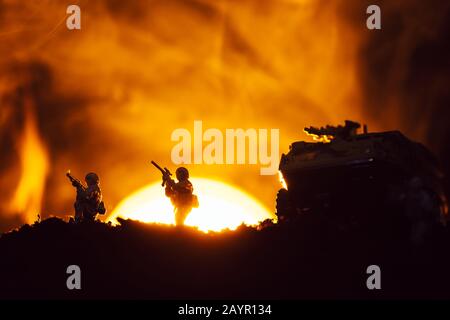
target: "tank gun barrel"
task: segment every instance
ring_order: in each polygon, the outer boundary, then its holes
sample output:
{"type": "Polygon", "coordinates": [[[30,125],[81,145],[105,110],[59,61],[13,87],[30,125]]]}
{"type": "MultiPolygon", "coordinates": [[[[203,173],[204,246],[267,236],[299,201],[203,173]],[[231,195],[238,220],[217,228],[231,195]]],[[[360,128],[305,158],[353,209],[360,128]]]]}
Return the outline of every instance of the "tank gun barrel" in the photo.
{"type": "Polygon", "coordinates": [[[356,135],[357,131],[361,126],[360,123],[351,121],[349,120],[345,120],[345,125],[343,126],[340,125],[336,126],[332,126],[328,125],[325,127],[321,127],[319,128],[311,126],[309,127],[305,127],[304,130],[307,134],[319,137],[333,137],[331,138],[339,137],[345,139],[352,136],[356,135]]]}

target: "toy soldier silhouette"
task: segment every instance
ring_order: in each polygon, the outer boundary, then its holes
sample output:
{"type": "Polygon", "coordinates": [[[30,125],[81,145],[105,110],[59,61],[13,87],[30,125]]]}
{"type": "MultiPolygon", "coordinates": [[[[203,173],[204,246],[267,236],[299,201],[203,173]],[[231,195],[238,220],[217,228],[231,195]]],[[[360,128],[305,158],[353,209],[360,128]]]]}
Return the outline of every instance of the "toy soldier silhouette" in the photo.
{"type": "Polygon", "coordinates": [[[197,196],[193,194],[193,186],[189,179],[189,171],[184,167],[177,168],[176,173],[177,183],[172,179],[170,171],[166,168],[163,169],[152,160],[152,164],[160,170],[163,175],[162,180],[163,178],[162,186],[165,187],[165,195],[169,197],[174,207],[176,226],[183,225],[185,220],[192,209],[198,207],[199,205],[197,196]]]}
{"type": "Polygon", "coordinates": [[[77,190],[76,200],[74,204],[75,212],[75,222],[88,221],[94,221],[97,214],[102,214],[102,215],[106,213],[106,209],[102,200],[102,195],[101,190],[99,184],[99,178],[97,174],[91,172],[86,175],[85,179],[87,187],[83,185],[80,181],[71,175],[69,170],[66,175],[77,190]]]}

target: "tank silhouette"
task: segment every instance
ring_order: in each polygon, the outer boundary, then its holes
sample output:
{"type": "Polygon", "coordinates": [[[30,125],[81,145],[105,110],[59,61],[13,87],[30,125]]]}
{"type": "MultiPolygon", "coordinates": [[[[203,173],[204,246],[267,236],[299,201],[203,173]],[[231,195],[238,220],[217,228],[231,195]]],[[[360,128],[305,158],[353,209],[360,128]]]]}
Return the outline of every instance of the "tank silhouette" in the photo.
{"type": "Polygon", "coordinates": [[[380,207],[398,210],[409,220],[437,221],[444,225],[447,219],[447,202],[442,185],[443,174],[437,160],[431,152],[421,144],[410,140],[398,131],[376,132],[368,132],[365,125],[362,133],[358,133],[359,123],[347,120],[344,126],[309,127],[304,129],[307,134],[313,136],[316,142],[297,141],[291,144],[289,152],[281,157],[279,169],[285,183],[286,188],[279,190],[276,205],[277,215],[280,220],[301,216],[301,214],[318,212],[332,215],[363,214],[366,209],[380,207]]]}

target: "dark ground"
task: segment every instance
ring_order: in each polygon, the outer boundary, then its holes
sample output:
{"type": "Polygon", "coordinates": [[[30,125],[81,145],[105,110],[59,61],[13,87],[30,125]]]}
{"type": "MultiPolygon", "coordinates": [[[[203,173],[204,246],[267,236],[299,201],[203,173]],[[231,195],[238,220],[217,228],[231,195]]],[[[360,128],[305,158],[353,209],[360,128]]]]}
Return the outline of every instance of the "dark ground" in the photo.
{"type": "Polygon", "coordinates": [[[179,228],[124,221],[117,228],[101,223],[71,225],[54,217],[31,226],[25,225],[16,231],[5,234],[0,238],[0,298],[179,298],[250,298],[259,299],[338,298],[388,299],[395,298],[450,298],[450,261],[448,251],[450,236],[448,228],[436,228],[422,245],[413,245],[409,240],[407,227],[399,227],[402,221],[395,221],[386,213],[371,221],[370,226],[352,229],[313,215],[267,227],[259,231],[253,228],[243,227],[234,232],[205,234],[190,228],[179,228]],[[73,264],[80,265],[82,289],[69,291],[66,287],[66,267],[73,264]],[[366,286],[366,268],[373,263],[381,267],[381,290],[368,290],[366,286]]]}

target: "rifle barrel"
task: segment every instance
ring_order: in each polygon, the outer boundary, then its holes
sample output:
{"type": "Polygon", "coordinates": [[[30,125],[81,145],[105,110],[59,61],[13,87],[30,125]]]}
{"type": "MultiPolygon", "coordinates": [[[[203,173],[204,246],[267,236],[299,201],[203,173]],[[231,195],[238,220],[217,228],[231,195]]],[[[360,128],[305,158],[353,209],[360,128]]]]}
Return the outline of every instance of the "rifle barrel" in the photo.
{"type": "Polygon", "coordinates": [[[156,162],[152,161],[150,162],[159,170],[164,174],[165,172],[156,162]]]}

